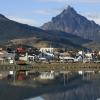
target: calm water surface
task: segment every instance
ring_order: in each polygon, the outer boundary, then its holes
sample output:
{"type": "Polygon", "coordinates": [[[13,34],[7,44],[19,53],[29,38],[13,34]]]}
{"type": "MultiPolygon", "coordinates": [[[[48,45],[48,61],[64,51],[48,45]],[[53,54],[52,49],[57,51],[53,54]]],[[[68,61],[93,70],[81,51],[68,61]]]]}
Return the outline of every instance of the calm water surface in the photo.
{"type": "Polygon", "coordinates": [[[45,100],[41,97],[37,97],[33,98],[25,99],[26,100],[45,100]]]}

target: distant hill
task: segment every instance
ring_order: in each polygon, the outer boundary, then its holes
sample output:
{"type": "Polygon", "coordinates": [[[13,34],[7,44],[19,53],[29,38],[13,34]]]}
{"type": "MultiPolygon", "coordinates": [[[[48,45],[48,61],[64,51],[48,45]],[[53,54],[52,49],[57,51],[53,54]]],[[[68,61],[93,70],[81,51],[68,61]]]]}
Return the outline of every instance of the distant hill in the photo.
{"type": "Polygon", "coordinates": [[[0,14],[0,45],[4,45],[21,44],[19,43],[30,45],[37,47],[49,47],[51,44],[53,47],[57,47],[74,48],[82,48],[82,44],[86,43],[87,41],[87,40],[71,34],[60,31],[45,31],[39,28],[38,28],[24,24],[19,23],[11,20],[5,17],[4,15],[0,14]]]}
{"type": "Polygon", "coordinates": [[[0,41],[9,40],[19,38],[32,37],[32,36],[37,37],[41,37],[41,38],[47,35],[46,32],[38,28],[24,24],[19,23],[11,20],[7,18],[3,15],[0,14],[0,41]]]}
{"type": "Polygon", "coordinates": [[[98,41],[100,41],[100,26],[93,21],[88,20],[88,19],[83,16],[79,14],[70,6],[68,6],[68,8],[63,10],[60,14],[55,17],[53,17],[51,21],[46,23],[42,26],[41,27],[42,29],[47,30],[56,30],[65,32],[73,34],[89,40],[98,41]]]}

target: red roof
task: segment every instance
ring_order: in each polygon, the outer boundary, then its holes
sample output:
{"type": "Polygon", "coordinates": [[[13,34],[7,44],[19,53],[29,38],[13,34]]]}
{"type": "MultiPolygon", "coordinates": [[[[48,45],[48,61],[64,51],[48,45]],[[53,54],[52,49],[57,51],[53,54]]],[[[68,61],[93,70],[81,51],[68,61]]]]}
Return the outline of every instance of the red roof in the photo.
{"type": "Polygon", "coordinates": [[[25,51],[25,49],[23,48],[17,48],[16,51],[20,53],[26,52],[25,51]]]}

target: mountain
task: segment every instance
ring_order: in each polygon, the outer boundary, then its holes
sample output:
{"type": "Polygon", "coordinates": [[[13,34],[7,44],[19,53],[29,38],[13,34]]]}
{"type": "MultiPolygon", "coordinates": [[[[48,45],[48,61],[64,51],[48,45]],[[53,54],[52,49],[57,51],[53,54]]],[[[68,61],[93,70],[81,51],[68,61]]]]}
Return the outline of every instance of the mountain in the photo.
{"type": "Polygon", "coordinates": [[[24,24],[19,23],[11,20],[5,17],[4,15],[0,14],[0,41],[9,40],[19,38],[31,37],[32,36],[36,37],[40,37],[40,34],[42,38],[43,37],[45,36],[45,32],[42,30],[38,28],[24,24]]]}
{"type": "Polygon", "coordinates": [[[68,6],[66,10],[65,8],[60,14],[55,17],[53,17],[51,21],[46,23],[42,26],[41,27],[42,29],[47,30],[55,30],[62,31],[76,35],[84,38],[87,39],[95,41],[100,41],[100,26],[93,21],[88,20],[88,19],[83,16],[79,14],[70,6],[68,6]]]}
{"type": "Polygon", "coordinates": [[[25,44],[34,46],[39,47],[47,47],[51,45],[54,47],[58,47],[73,48],[82,48],[82,44],[86,43],[87,41],[87,40],[71,34],[69,33],[64,32],[60,31],[46,31],[39,28],[38,28],[24,24],[19,23],[11,20],[5,17],[4,15],[0,14],[0,45],[17,44],[25,44]]]}

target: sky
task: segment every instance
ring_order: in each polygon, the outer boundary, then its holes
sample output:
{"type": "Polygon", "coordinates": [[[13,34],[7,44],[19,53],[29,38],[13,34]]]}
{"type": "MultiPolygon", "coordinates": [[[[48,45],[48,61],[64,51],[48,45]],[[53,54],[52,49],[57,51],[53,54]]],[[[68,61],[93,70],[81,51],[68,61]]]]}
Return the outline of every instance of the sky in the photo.
{"type": "Polygon", "coordinates": [[[0,0],[0,14],[2,14],[9,18],[9,19],[17,21],[22,23],[27,24],[34,26],[39,27],[45,23],[46,22],[50,21],[52,17],[54,17],[60,13],[65,9],[66,9],[68,5],[69,5],[75,9],[78,13],[86,17],[90,20],[94,20],[97,24],[100,24],[100,0],[0,0]]]}

